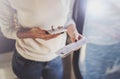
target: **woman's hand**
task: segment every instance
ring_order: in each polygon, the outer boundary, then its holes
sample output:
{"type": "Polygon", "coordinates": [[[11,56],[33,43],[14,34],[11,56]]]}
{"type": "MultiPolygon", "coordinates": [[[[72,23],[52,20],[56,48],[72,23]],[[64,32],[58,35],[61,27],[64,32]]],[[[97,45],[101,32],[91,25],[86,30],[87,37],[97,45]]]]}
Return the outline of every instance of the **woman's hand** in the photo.
{"type": "Polygon", "coordinates": [[[80,34],[78,32],[75,26],[71,24],[71,25],[68,26],[67,31],[68,35],[69,35],[72,42],[76,42],[76,41],[81,39],[83,36],[80,34]]]}
{"type": "Polygon", "coordinates": [[[42,39],[47,40],[55,38],[61,34],[62,33],[54,34],[50,34],[45,30],[43,30],[37,27],[33,27],[35,28],[32,28],[26,31],[21,31],[17,32],[17,36],[21,39],[28,38],[34,38],[32,39],[38,38],[42,39]]]}
{"type": "Polygon", "coordinates": [[[72,42],[76,42],[76,41],[81,39],[82,37],[82,35],[78,33],[75,33],[70,36],[72,37],[70,37],[72,42]]]}

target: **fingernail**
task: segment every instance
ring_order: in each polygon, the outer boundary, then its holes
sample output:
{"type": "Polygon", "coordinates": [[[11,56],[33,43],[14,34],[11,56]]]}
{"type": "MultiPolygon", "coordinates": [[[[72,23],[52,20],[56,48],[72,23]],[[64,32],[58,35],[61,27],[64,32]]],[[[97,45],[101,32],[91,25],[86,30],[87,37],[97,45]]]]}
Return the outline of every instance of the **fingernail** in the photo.
{"type": "Polygon", "coordinates": [[[63,32],[59,33],[61,34],[65,33],[63,32]]]}
{"type": "Polygon", "coordinates": [[[47,31],[44,32],[47,34],[49,34],[49,32],[47,31]]]}
{"type": "Polygon", "coordinates": [[[74,41],[77,42],[77,40],[74,41]]]}
{"type": "Polygon", "coordinates": [[[53,24],[51,27],[52,31],[54,31],[55,30],[53,24]]]}
{"type": "Polygon", "coordinates": [[[81,36],[79,36],[78,39],[79,41],[81,38],[81,36]]]}

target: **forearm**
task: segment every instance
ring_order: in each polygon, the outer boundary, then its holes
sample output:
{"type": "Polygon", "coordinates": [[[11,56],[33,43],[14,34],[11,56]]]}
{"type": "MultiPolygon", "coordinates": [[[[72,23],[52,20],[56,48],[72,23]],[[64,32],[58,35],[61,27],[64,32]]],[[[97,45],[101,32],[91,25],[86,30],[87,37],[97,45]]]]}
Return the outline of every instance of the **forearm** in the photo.
{"type": "Polygon", "coordinates": [[[33,36],[29,33],[24,31],[18,31],[17,33],[17,37],[21,39],[30,38],[33,36]]]}
{"type": "Polygon", "coordinates": [[[22,30],[17,32],[17,34],[18,38],[23,39],[28,38],[32,38],[33,39],[37,38],[45,40],[47,40],[55,38],[61,34],[62,33],[54,34],[48,34],[46,30],[43,30],[37,27],[33,27],[35,28],[27,29],[22,29],[22,30]]]}

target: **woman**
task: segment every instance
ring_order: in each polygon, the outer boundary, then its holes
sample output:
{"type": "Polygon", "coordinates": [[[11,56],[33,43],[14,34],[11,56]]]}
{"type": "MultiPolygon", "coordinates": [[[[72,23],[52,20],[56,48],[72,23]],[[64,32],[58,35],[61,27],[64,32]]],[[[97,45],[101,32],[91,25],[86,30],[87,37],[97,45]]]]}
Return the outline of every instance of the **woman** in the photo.
{"type": "Polygon", "coordinates": [[[1,6],[0,13],[0,22],[1,30],[6,37],[12,39],[16,40],[16,49],[13,58],[12,64],[13,70],[16,75],[19,79],[41,79],[39,78],[43,77],[43,79],[62,79],[63,72],[63,68],[61,58],[57,55],[54,53],[61,48],[65,46],[66,38],[66,33],[64,33],[50,34],[46,31],[51,29],[54,30],[54,28],[59,28],[57,27],[62,26],[67,29],[67,32],[73,42],[80,37],[80,34],[77,32],[74,21],[73,21],[71,16],[72,14],[72,8],[74,1],[72,0],[1,0],[0,3],[0,8],[1,6]]]}

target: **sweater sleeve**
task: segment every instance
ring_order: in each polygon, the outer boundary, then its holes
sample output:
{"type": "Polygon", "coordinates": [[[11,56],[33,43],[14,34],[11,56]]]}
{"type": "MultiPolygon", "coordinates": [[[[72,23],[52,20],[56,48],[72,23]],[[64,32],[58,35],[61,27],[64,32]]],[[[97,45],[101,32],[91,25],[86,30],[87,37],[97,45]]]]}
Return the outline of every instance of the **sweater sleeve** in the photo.
{"type": "Polygon", "coordinates": [[[65,25],[65,29],[66,28],[71,24],[75,25],[75,23],[72,17],[73,12],[73,8],[75,0],[70,0],[71,1],[70,4],[69,8],[70,6],[69,11],[67,21],[65,25]]]}
{"type": "Polygon", "coordinates": [[[18,30],[17,29],[16,27],[15,29],[14,18],[15,9],[13,9],[10,5],[9,1],[7,0],[0,0],[0,9],[1,7],[0,12],[0,23],[1,31],[5,37],[6,37],[10,39],[17,39],[18,38],[16,34],[18,30]]]}

